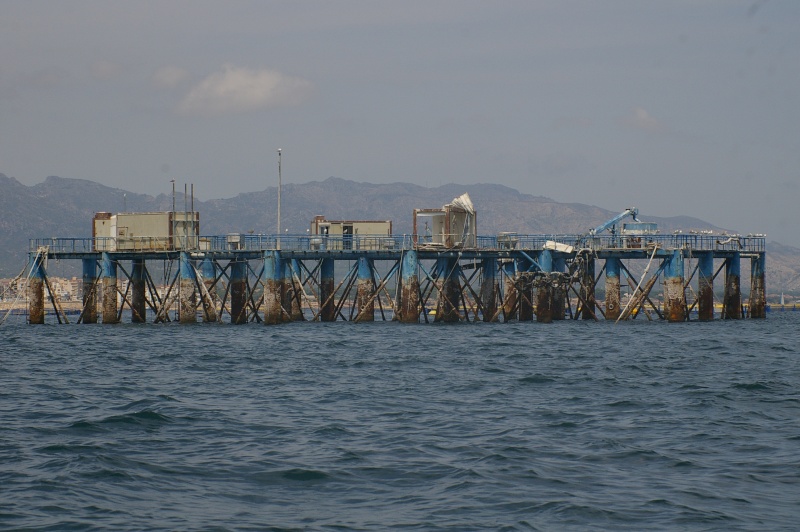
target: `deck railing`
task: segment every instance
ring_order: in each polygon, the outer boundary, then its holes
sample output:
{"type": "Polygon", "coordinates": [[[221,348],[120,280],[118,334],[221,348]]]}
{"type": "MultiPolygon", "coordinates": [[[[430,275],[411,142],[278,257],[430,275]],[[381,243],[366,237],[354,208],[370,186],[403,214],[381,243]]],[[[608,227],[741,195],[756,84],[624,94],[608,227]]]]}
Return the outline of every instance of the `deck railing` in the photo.
{"type": "MultiPolygon", "coordinates": [[[[54,253],[82,253],[102,251],[118,252],[201,251],[221,252],[228,251],[254,251],[275,249],[288,250],[340,250],[344,251],[373,250],[446,249],[443,245],[428,243],[421,238],[415,241],[412,235],[307,235],[230,234],[221,235],[178,237],[74,238],[42,238],[29,240],[29,251],[34,252],[43,247],[54,253]]],[[[556,243],[581,248],[598,249],[651,249],[655,246],[668,249],[686,249],[700,251],[720,251],[765,252],[766,237],[758,236],[693,234],[644,235],[640,236],[622,235],[587,236],[570,234],[526,235],[511,233],[501,233],[493,236],[476,236],[476,248],[487,250],[539,250],[556,243]]]]}

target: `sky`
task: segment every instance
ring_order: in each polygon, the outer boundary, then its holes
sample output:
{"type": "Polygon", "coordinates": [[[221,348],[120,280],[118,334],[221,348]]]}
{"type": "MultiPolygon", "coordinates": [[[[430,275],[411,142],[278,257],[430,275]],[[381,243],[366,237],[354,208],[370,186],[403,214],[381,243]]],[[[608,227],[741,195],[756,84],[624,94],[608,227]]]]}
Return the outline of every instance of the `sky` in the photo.
{"type": "Polygon", "coordinates": [[[370,183],[408,182],[423,185],[496,183],[563,202],[596,205],[616,212],[636,205],[642,217],[689,215],[743,233],[768,234],[766,239],[800,247],[800,3],[796,0],[603,0],[203,1],[140,0],[135,2],[0,0],[0,172],[31,186],[51,175],[96,181],[109,186],[152,195],[171,192],[170,180],[193,184],[200,200],[229,197],[278,185],[277,150],[281,149],[281,179],[284,184],[320,181],[330,176],[370,183]]]}

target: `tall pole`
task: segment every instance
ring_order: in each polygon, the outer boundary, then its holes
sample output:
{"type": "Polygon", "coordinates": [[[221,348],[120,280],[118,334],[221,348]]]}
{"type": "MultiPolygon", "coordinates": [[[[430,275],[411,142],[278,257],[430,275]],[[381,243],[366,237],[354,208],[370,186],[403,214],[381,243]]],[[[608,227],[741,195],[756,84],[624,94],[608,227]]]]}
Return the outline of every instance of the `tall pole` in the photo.
{"type": "Polygon", "coordinates": [[[184,209],[182,219],[183,217],[183,231],[184,235],[183,244],[183,249],[187,249],[187,239],[188,235],[187,228],[187,211],[188,205],[187,207],[188,186],[186,182],[184,185],[184,209]]]}
{"type": "Polygon", "coordinates": [[[193,249],[197,247],[197,242],[198,242],[195,238],[197,231],[197,227],[195,223],[194,195],[194,186],[193,182],[190,186],[190,190],[191,198],[190,202],[191,212],[191,223],[192,247],[193,249]]]}
{"type": "Polygon", "coordinates": [[[277,239],[276,246],[279,251],[281,248],[280,244],[281,230],[281,191],[282,187],[281,164],[281,150],[280,147],[277,151],[278,157],[278,192],[277,221],[277,239]]]}
{"type": "Polygon", "coordinates": [[[175,212],[176,204],[176,197],[175,180],[173,179],[171,180],[172,186],[172,202],[171,225],[170,232],[169,239],[170,237],[169,248],[174,249],[175,240],[176,240],[175,230],[177,226],[175,218],[176,216],[175,212]]]}

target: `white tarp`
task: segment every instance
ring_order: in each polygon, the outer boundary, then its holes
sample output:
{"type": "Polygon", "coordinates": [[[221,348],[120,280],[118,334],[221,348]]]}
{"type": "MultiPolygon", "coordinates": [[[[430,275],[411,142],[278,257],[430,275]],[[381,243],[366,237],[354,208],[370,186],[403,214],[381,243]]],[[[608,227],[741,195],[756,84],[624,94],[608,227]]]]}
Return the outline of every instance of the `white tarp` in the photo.
{"type": "Polygon", "coordinates": [[[470,214],[474,214],[475,212],[473,204],[468,193],[465,193],[460,196],[454,199],[450,205],[456,207],[460,208],[464,210],[470,214]]]}

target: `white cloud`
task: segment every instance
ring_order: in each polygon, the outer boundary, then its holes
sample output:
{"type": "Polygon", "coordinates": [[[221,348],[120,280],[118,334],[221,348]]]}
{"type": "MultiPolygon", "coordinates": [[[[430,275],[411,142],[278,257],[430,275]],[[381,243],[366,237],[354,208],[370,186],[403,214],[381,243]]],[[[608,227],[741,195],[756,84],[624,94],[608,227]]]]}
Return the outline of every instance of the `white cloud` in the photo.
{"type": "Polygon", "coordinates": [[[663,130],[662,124],[648,113],[645,109],[638,107],[633,110],[633,114],[625,119],[625,124],[634,128],[651,132],[655,132],[663,130]]]}
{"type": "Polygon", "coordinates": [[[165,66],[158,69],[151,78],[152,82],[156,87],[168,89],[174,88],[189,77],[189,73],[187,70],[177,67],[169,66],[165,66]]]}
{"type": "Polygon", "coordinates": [[[226,64],[222,70],[209,76],[194,87],[190,91],[180,103],[177,109],[181,114],[194,115],[215,115],[247,112],[272,107],[299,104],[307,98],[311,90],[311,83],[302,79],[285,75],[276,71],[265,69],[260,70],[241,68],[226,64]]]}

